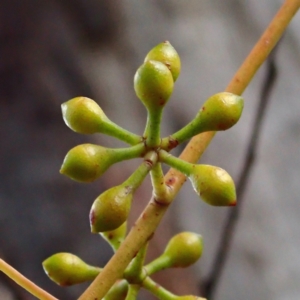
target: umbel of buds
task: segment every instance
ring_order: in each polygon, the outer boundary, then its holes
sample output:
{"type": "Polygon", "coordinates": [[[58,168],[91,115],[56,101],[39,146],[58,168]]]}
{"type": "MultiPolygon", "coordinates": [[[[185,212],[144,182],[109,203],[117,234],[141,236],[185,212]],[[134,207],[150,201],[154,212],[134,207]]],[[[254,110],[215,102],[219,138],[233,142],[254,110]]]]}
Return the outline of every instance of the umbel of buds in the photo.
{"type": "MultiPolygon", "coordinates": [[[[66,155],[60,170],[61,174],[65,175],[74,180],[86,183],[94,181],[113,165],[124,160],[143,157],[143,161],[138,167],[123,183],[114,186],[103,192],[95,199],[90,210],[89,219],[91,232],[99,234],[110,244],[114,251],[127,251],[128,258],[133,258],[125,270],[118,269],[119,280],[115,282],[114,273],[109,284],[115,283],[106,294],[96,295],[94,286],[87,293],[89,298],[99,297],[104,300],[116,300],[135,299],[140,288],[145,288],[161,299],[184,300],[206,300],[203,298],[191,295],[177,296],[156,284],[149,276],[166,268],[185,268],[193,264],[203,255],[203,236],[190,232],[183,232],[176,235],[169,241],[164,251],[161,255],[145,266],[144,262],[147,252],[148,242],[143,239],[138,240],[139,249],[130,249],[133,241],[129,239],[127,244],[121,245],[126,236],[128,219],[135,192],[150,171],[153,193],[150,210],[159,209],[155,204],[170,204],[173,195],[169,185],[165,181],[161,164],[165,163],[181,172],[189,178],[196,193],[207,203],[214,206],[234,206],[236,202],[236,193],[233,180],[225,170],[215,166],[189,163],[171,155],[169,151],[185,141],[202,132],[227,130],[238,122],[243,109],[244,102],[242,97],[226,92],[217,93],[206,100],[194,119],[181,129],[168,137],[162,139],[160,129],[163,111],[173,91],[175,82],[180,74],[181,66],[179,55],[169,42],[165,41],[150,50],[145,59],[134,75],[134,91],[147,110],[147,119],[144,131],[140,136],[132,133],[112,122],[94,100],[84,97],[76,97],[62,104],[62,115],[67,126],[75,132],[85,134],[102,133],[116,138],[128,144],[128,147],[112,149],[92,144],[82,144],[71,149],[66,155]]],[[[53,281],[62,286],[70,285],[93,279],[103,270],[87,264],[78,257],[69,253],[58,253],[43,261],[44,270],[53,281]]],[[[147,220],[148,232],[152,233],[158,221],[159,214],[151,213],[146,209],[139,220],[147,220]]],[[[130,231],[131,238],[146,233],[138,230],[130,231]]],[[[109,270],[99,275],[108,278],[109,270]]]]}

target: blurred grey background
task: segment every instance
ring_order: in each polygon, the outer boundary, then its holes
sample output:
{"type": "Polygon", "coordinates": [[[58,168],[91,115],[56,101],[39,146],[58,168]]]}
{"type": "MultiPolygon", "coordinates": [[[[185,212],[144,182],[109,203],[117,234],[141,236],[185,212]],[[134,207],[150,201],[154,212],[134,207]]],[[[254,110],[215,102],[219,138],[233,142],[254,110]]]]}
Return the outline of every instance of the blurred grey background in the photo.
{"type": "MultiPolygon", "coordinates": [[[[58,171],[67,151],[75,145],[87,142],[97,143],[110,147],[125,146],[121,142],[99,135],[87,136],[76,134],[66,127],[61,117],[60,104],[73,97],[83,95],[96,100],[111,120],[136,133],[142,134],[146,116],[145,109],[134,94],[132,81],[135,71],[151,48],[164,40],[169,40],[181,55],[182,71],[164,114],[163,135],[168,135],[186,124],[209,96],[224,89],[283,1],[273,0],[158,1],[44,0],[1,0],[0,5],[0,135],[1,139],[0,156],[0,256],[32,280],[60,299],[76,299],[87,285],[65,288],[58,287],[46,277],[41,266],[42,260],[57,252],[72,252],[91,264],[103,266],[112,254],[111,250],[99,236],[90,234],[88,215],[93,200],[105,189],[126,180],[136,163],[129,162],[114,166],[94,184],[79,184],[60,175],[58,171]]],[[[298,300],[300,292],[300,260],[299,256],[300,238],[300,184],[300,101],[300,14],[294,18],[278,49],[275,61],[278,73],[263,123],[255,161],[246,190],[243,206],[225,267],[214,294],[214,300],[244,299],[298,300]]],[[[203,284],[210,273],[218,244],[229,209],[211,207],[199,201],[188,182],[181,191],[155,236],[149,254],[149,259],[159,254],[173,233],[188,230],[204,235],[205,251],[201,260],[192,268],[161,273],[157,280],[175,292],[182,294],[202,294],[203,284]]],[[[262,67],[244,94],[245,108],[240,122],[227,132],[217,134],[201,161],[225,168],[238,182],[267,68],[262,67]]],[[[0,279],[0,299],[34,299],[1,274],[0,279]]],[[[149,179],[138,192],[131,218],[136,218],[151,196],[149,179]]],[[[143,293],[140,299],[152,299],[148,293],[143,293]]]]}

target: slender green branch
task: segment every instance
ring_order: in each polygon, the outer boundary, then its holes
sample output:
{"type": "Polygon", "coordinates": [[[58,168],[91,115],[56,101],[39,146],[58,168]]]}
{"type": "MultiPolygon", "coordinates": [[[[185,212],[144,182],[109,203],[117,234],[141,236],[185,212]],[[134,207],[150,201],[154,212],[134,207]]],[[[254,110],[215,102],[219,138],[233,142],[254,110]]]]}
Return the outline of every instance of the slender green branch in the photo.
{"type": "Polygon", "coordinates": [[[189,176],[190,175],[193,164],[187,162],[179,158],[178,158],[163,150],[160,150],[159,153],[159,157],[160,161],[161,161],[175,169],[178,170],[187,176],[189,176]]]}
{"type": "Polygon", "coordinates": [[[142,141],[142,137],[135,134],[121,127],[113,122],[109,120],[106,123],[105,130],[103,130],[103,134],[104,132],[105,134],[116,138],[130,145],[135,145],[141,142],[142,141]]]}
{"type": "Polygon", "coordinates": [[[144,270],[148,276],[150,276],[155,273],[167,268],[170,264],[169,265],[170,258],[166,256],[160,256],[148,264],[144,267],[144,270]]]}
{"type": "Polygon", "coordinates": [[[167,204],[171,202],[171,200],[169,196],[169,190],[165,182],[163,173],[162,168],[160,163],[156,163],[158,164],[155,164],[150,172],[151,179],[153,190],[153,195],[157,202],[167,204]]]}
{"type": "Polygon", "coordinates": [[[143,270],[143,266],[148,246],[148,241],[140,250],[137,255],[131,262],[127,268],[124,273],[124,278],[131,284],[140,284],[144,279],[146,275],[145,271],[143,270]]]}
{"type": "MultiPolygon", "coordinates": [[[[109,289],[117,279],[122,277],[123,272],[131,260],[147,240],[152,236],[168,208],[168,205],[161,205],[153,200],[149,203],[131,230],[119,249],[111,259],[103,270],[80,297],[79,300],[102,299],[109,289]]],[[[300,7],[300,0],[286,0],[272,21],[263,35],[231,81],[226,90],[235,94],[241,94],[249,84],[254,75],[280,38],[294,15],[300,7]]],[[[192,163],[197,162],[214,136],[215,132],[207,132],[194,137],[187,146],[181,155],[180,158],[192,163]]],[[[174,198],[185,181],[185,176],[178,171],[171,169],[165,177],[165,181],[172,189],[172,197],[174,198]]]]}
{"type": "Polygon", "coordinates": [[[115,157],[115,159],[117,162],[125,160],[133,159],[134,158],[141,157],[142,155],[145,151],[145,145],[142,143],[140,143],[133,146],[128,147],[124,148],[107,148],[108,153],[110,151],[112,152],[115,157]]]}
{"type": "Polygon", "coordinates": [[[127,296],[125,300],[136,300],[137,298],[138,293],[140,289],[140,285],[130,284],[129,287],[127,296]]]}
{"type": "Polygon", "coordinates": [[[161,141],[160,136],[160,128],[163,110],[162,108],[158,109],[151,109],[153,110],[148,109],[147,114],[148,112],[147,119],[146,127],[145,129],[144,136],[146,139],[146,146],[150,148],[158,147],[159,146],[161,141]]]}
{"type": "Polygon", "coordinates": [[[42,300],[58,300],[57,298],[53,297],[53,296],[42,289],[35,284],[24,276],[11,266],[4,261],[4,260],[0,259],[0,270],[13,280],[19,285],[29,292],[29,293],[42,300]]]}
{"type": "Polygon", "coordinates": [[[159,299],[164,300],[176,300],[177,298],[177,296],[173,294],[158,284],[149,277],[148,277],[142,282],[143,287],[149,291],[159,299]]]}
{"type": "Polygon", "coordinates": [[[157,153],[153,151],[151,151],[145,155],[143,163],[141,164],[122,185],[125,186],[131,186],[134,192],[137,188],[138,188],[145,178],[157,160],[157,153]]]}

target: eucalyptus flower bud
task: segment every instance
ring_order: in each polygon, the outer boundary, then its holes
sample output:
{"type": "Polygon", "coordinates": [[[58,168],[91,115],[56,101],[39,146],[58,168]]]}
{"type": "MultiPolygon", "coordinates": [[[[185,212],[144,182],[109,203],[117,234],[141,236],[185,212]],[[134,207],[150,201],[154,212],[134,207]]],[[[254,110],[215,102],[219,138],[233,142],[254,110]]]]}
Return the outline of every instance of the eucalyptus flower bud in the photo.
{"type": "Polygon", "coordinates": [[[189,178],[196,193],[207,203],[214,206],[236,206],[236,194],[234,181],[231,177],[226,171],[221,168],[215,166],[198,164],[192,164],[185,161],[179,158],[173,156],[169,153],[163,150],[160,150],[159,155],[160,160],[165,163],[178,170],[184,174],[189,178]]]}
{"type": "Polygon", "coordinates": [[[144,147],[142,144],[127,148],[113,149],[91,144],[83,144],[77,146],[73,148],[68,152],[60,169],[60,173],[69,177],[74,180],[81,182],[91,182],[95,180],[99,177],[112,165],[123,160],[132,158],[139,157],[143,151],[144,147]]]}
{"type": "Polygon", "coordinates": [[[161,62],[152,60],[147,60],[144,64],[140,66],[136,73],[134,77],[134,88],[137,96],[142,102],[148,110],[154,111],[158,109],[161,110],[167,102],[172,93],[174,84],[173,78],[172,74],[166,65],[161,62]]]}
{"type": "Polygon", "coordinates": [[[145,159],[136,170],[132,173],[130,177],[120,185],[111,188],[100,195],[93,203],[90,213],[91,232],[96,233],[114,230],[118,228],[127,220],[130,210],[134,192],[141,184],[151,169],[153,164],[157,159],[157,154],[154,152],[150,152],[146,154],[145,159]]]}
{"type": "Polygon", "coordinates": [[[193,264],[201,257],[203,250],[203,241],[202,236],[194,233],[188,232],[183,232],[176,235],[170,240],[165,249],[164,253],[144,267],[144,269],[148,276],[149,276],[161,270],[168,268],[172,268],[177,267],[184,268],[189,266],[193,264]]]}
{"type": "Polygon", "coordinates": [[[126,186],[120,185],[109,189],[97,197],[92,206],[90,213],[90,224],[92,233],[96,233],[114,230],[121,226],[127,219],[130,211],[133,195],[133,190],[131,186],[126,186]]]}
{"type": "Polygon", "coordinates": [[[172,267],[179,267],[184,268],[189,266],[193,264],[201,257],[203,250],[203,240],[201,235],[189,232],[183,232],[176,235],[171,239],[167,245],[163,254],[169,258],[171,262],[172,267]]]}
{"type": "Polygon", "coordinates": [[[99,132],[105,131],[105,126],[110,122],[103,111],[95,101],[86,97],[76,97],[66,102],[61,105],[62,110],[63,118],[67,126],[74,131],[80,133],[87,134],[91,134],[99,132]]]}
{"type": "Polygon", "coordinates": [[[244,101],[242,97],[231,93],[225,92],[221,92],[210,97],[206,100],[196,117],[199,123],[199,128],[201,128],[201,132],[208,131],[219,131],[226,130],[230,128],[238,122],[242,113],[244,105],[244,101]]]}
{"type": "Polygon", "coordinates": [[[166,139],[165,137],[162,142],[163,145],[171,141],[173,142],[166,148],[171,147],[169,150],[172,149],[172,145],[177,145],[187,140],[200,133],[210,131],[222,131],[226,130],[230,128],[238,122],[243,111],[244,101],[242,97],[227,92],[223,92],[214,95],[207,99],[200,110],[197,114],[195,118],[185,126],[175,133],[166,139]]]}
{"type": "Polygon", "coordinates": [[[92,280],[100,273],[101,269],[87,264],[82,260],[78,257],[70,253],[62,253],[64,252],[55,254],[44,260],[42,264],[45,272],[51,280],[58,284],[62,286],[67,286],[76,284],[91,280],[92,280]]]}
{"type": "Polygon", "coordinates": [[[230,175],[226,171],[221,168],[209,165],[195,165],[191,172],[189,176],[193,187],[197,194],[207,203],[214,206],[236,206],[236,194],[234,182],[230,175]]]}

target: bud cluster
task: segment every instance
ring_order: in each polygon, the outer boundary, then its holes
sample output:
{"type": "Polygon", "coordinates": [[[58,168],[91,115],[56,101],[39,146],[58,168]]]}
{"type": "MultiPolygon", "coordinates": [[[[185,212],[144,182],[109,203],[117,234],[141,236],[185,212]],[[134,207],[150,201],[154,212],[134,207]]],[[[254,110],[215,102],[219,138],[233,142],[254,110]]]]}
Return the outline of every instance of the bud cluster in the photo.
{"type": "MultiPolygon", "coordinates": [[[[224,92],[213,95],[204,104],[193,120],[181,129],[167,137],[161,139],[160,128],[163,110],[169,100],[174,88],[174,84],[180,74],[181,62],[178,54],[169,42],[165,41],[152,49],[147,55],[143,63],[138,69],[134,77],[134,91],[147,110],[147,120],[143,135],[138,135],[128,131],[110,120],[94,100],[84,97],[76,97],[62,104],[62,112],[64,121],[69,128],[78,133],[89,134],[101,133],[114,137],[128,144],[128,147],[114,149],[92,144],[82,144],[71,149],[65,157],[60,172],[74,180],[86,183],[94,181],[104,174],[112,165],[122,161],[137,158],[142,158],[141,164],[124,182],[113,187],[102,193],[95,199],[90,211],[89,220],[92,233],[100,234],[116,252],[126,235],[127,222],[135,192],[150,172],[153,188],[153,194],[157,201],[168,202],[166,184],[163,180],[162,163],[166,164],[180,171],[189,178],[195,191],[203,201],[214,206],[233,206],[237,203],[234,182],[230,176],[225,170],[211,165],[191,164],[173,156],[168,152],[173,148],[201,132],[226,130],[233,126],[240,118],[243,108],[243,100],[240,96],[224,92]]],[[[155,294],[154,284],[150,278],[152,274],[167,268],[179,267],[184,268],[193,264],[201,257],[203,249],[203,241],[200,235],[189,232],[184,232],[174,236],[167,245],[162,255],[144,266],[147,244],[139,252],[125,271],[123,279],[115,283],[104,299],[123,299],[138,286],[147,289],[155,294]]],[[[94,279],[101,272],[100,268],[88,265],[75,255],[68,253],[59,253],[50,257],[43,262],[43,266],[46,273],[53,281],[60,285],[71,285],[94,279]]],[[[195,296],[175,296],[161,287],[160,294],[161,299],[203,299],[195,296]]]]}

